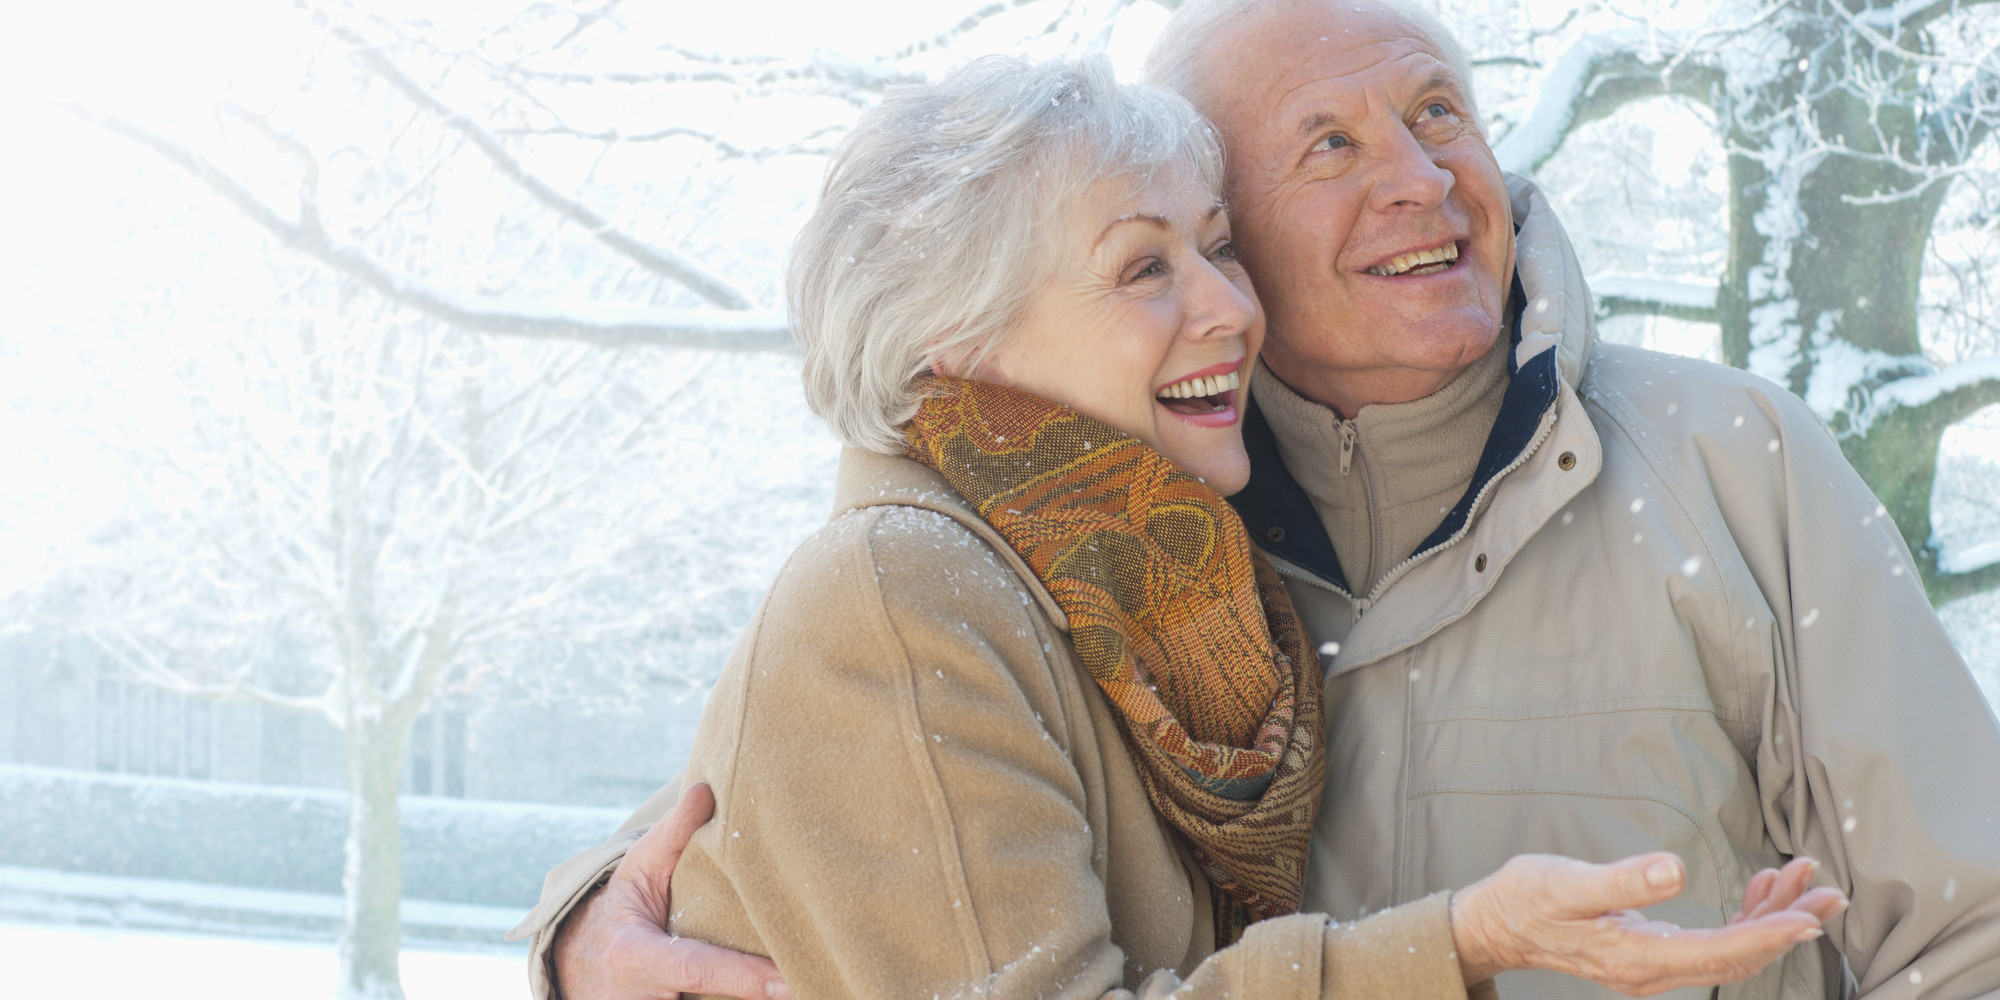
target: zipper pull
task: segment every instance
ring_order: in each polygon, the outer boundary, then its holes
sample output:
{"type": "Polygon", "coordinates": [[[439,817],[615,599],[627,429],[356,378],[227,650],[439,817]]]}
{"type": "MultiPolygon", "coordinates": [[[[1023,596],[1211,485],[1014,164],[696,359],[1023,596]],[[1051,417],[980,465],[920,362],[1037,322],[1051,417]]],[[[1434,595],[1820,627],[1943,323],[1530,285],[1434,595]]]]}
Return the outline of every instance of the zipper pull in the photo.
{"type": "Polygon", "coordinates": [[[1367,613],[1372,607],[1373,601],[1365,597],[1358,597],[1353,600],[1352,605],[1354,616],[1357,621],[1367,613]]]}
{"type": "Polygon", "coordinates": [[[1352,421],[1338,421],[1337,426],[1340,438],[1340,458],[1339,469],[1342,476],[1349,474],[1353,455],[1359,432],[1352,421]]]}

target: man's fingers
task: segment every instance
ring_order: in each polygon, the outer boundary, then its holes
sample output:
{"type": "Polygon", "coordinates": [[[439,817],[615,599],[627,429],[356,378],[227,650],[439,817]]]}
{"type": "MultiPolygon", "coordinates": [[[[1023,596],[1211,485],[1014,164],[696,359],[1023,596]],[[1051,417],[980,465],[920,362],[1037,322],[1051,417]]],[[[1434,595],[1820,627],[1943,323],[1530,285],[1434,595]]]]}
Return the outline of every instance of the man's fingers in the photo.
{"type": "Polygon", "coordinates": [[[1808,913],[1820,921],[1824,922],[1845,911],[1849,905],[1849,901],[1842,891],[1833,887],[1819,887],[1806,892],[1788,908],[1793,911],[1808,913]]]}
{"type": "Polygon", "coordinates": [[[1810,857],[1798,857],[1789,862],[1779,871],[1768,895],[1756,916],[1789,908],[1809,887],[1818,872],[1818,863],[1810,857]]]}
{"type": "Polygon", "coordinates": [[[1773,884],[1777,880],[1778,873],[1776,869],[1765,868],[1756,873],[1746,887],[1741,909],[1727,921],[1732,924],[1759,915],[1759,907],[1768,898],[1773,884]]]}
{"type": "Polygon", "coordinates": [[[658,922],[664,924],[667,915],[666,906],[670,896],[670,878],[694,832],[713,816],[715,802],[712,791],[706,783],[696,783],[685,789],[673,809],[658,821],[630,848],[617,869],[614,879],[633,883],[642,889],[647,898],[659,905],[658,922]]]}
{"type": "Polygon", "coordinates": [[[1818,936],[1819,924],[1811,915],[1795,911],[1785,911],[1715,929],[1684,929],[1653,923],[1640,923],[1628,928],[1629,940],[1610,952],[1617,956],[1619,968],[1604,980],[1628,992],[1643,995],[1691,985],[1716,985],[1748,978],[1800,943],[1818,936]]]}
{"type": "Polygon", "coordinates": [[[766,958],[743,954],[692,939],[682,937],[625,935],[614,946],[614,953],[606,957],[619,971],[619,979],[627,985],[642,987],[646,995],[671,994],[675,992],[713,994],[747,1000],[786,1000],[792,995],[774,963],[766,958]]]}

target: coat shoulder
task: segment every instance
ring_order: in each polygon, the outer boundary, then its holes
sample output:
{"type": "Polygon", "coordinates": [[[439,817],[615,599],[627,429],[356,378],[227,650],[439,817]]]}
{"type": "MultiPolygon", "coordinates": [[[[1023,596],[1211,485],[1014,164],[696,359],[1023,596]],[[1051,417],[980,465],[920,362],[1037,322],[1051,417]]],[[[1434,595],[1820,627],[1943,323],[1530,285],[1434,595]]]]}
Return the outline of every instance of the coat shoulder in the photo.
{"type": "Polygon", "coordinates": [[[1604,421],[1630,435],[1667,447],[1699,436],[1708,446],[1749,459],[1768,455],[1806,435],[1816,450],[1833,444],[1824,423],[1793,393],[1761,376],[1743,370],[1694,358],[1616,344],[1600,344],[1593,349],[1587,370],[1576,391],[1592,412],[1593,421],[1604,421]]]}

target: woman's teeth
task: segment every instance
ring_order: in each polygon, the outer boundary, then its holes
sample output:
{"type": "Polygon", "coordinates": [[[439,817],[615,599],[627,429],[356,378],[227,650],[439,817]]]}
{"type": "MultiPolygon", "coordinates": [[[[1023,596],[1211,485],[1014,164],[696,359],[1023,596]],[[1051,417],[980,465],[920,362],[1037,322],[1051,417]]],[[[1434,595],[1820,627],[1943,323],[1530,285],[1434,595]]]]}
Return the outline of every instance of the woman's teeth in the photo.
{"type": "Polygon", "coordinates": [[[1412,272],[1426,274],[1435,273],[1446,269],[1460,257],[1456,243],[1449,243],[1439,248],[1399,255],[1387,264],[1367,269],[1369,273],[1381,276],[1394,276],[1412,272]]]}
{"type": "Polygon", "coordinates": [[[1159,391],[1156,396],[1163,399],[1177,399],[1197,397],[1212,396],[1237,388],[1241,382],[1239,372],[1232,371],[1221,375],[1192,378],[1171,384],[1159,391]]]}

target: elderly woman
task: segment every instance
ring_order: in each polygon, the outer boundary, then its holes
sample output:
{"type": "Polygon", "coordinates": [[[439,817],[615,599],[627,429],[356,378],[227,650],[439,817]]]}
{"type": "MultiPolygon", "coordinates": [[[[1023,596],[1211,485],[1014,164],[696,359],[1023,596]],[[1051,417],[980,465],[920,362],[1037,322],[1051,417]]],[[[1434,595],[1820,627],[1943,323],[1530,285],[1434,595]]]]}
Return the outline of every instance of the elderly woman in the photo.
{"type": "Polygon", "coordinates": [[[685,778],[712,785],[719,810],[682,855],[671,881],[671,932],[772,958],[798,997],[1464,997],[1505,967],[1555,967],[1642,992],[1742,978],[1810,936],[1840,901],[1831,889],[1801,895],[1811,862],[1754,881],[1745,917],[1720,931],[1681,932],[1622,910],[1672,897],[1683,874],[1670,854],[1596,867],[1554,858],[1519,858],[1487,881],[1343,925],[1298,910],[1308,833],[1325,777],[1320,668],[1283,589],[1222,497],[1248,481],[1239,420],[1264,318],[1230,240],[1216,136],[1186,103],[1162,91],[1115,85],[1105,64],[985,59],[928,86],[894,91],[864,117],[837,157],[792,259],[790,295],[810,403],[845,441],[834,518],[786,564],[705,709],[685,778]]]}

